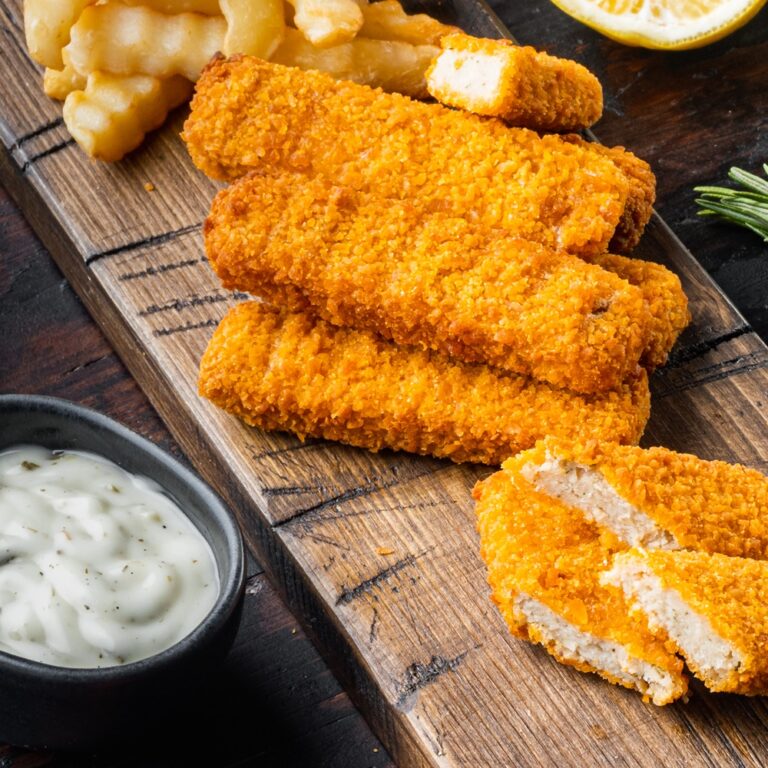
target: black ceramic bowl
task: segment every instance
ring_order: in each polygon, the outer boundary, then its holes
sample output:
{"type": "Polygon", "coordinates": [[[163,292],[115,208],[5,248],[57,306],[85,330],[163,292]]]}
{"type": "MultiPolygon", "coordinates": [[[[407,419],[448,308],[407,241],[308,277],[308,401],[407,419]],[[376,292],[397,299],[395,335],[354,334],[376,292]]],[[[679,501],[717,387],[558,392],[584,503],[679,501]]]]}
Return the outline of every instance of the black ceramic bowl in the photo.
{"type": "Polygon", "coordinates": [[[209,671],[229,650],[238,627],[243,602],[244,556],[240,530],[219,498],[200,479],[156,446],[103,415],[62,400],[44,397],[7,395],[0,397],[0,451],[17,444],[37,444],[52,449],[84,450],[102,455],[132,473],[144,475],[156,481],[171,495],[209,542],[219,571],[220,593],[210,613],[194,631],[172,647],[151,657],[122,666],[97,669],[72,669],[43,664],[0,652],[0,739],[17,745],[63,749],[92,749],[132,740],[169,721],[169,715],[178,712],[209,671]]]}

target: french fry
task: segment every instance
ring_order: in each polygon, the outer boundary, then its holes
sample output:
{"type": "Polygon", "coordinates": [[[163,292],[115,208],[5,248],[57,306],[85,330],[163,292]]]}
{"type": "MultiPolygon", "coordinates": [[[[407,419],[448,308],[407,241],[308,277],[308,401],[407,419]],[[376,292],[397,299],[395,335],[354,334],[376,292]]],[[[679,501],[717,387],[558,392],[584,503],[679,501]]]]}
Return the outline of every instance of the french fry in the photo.
{"type": "Polygon", "coordinates": [[[268,60],[284,37],[285,24],[282,0],[221,0],[221,8],[227,23],[227,30],[223,44],[223,54],[228,55],[239,53],[254,55],[268,60]]]}
{"type": "Polygon", "coordinates": [[[69,67],[59,70],[46,68],[44,75],[43,82],[44,92],[51,98],[62,101],[72,92],[78,90],[85,89],[87,77],[79,74],[69,67]]]}
{"type": "Polygon", "coordinates": [[[358,37],[347,43],[324,49],[317,48],[303,38],[299,31],[288,28],[283,42],[272,57],[272,61],[306,70],[313,69],[323,71],[339,79],[345,79],[418,98],[426,97],[425,71],[439,51],[436,47],[428,45],[416,46],[400,41],[371,40],[358,37]]]}
{"type": "Polygon", "coordinates": [[[146,6],[152,9],[165,14],[173,15],[190,12],[213,16],[221,15],[222,12],[218,0],[119,0],[124,4],[130,6],[146,6]]]}
{"type": "Polygon", "coordinates": [[[146,75],[122,76],[93,71],[88,77],[85,89],[70,93],[66,98],[63,109],[64,121],[71,135],[89,156],[106,161],[117,161],[140,144],[148,132],[160,126],[164,121],[169,111],[189,98],[192,90],[191,82],[179,76],[163,80],[146,75]]]}
{"type": "Polygon", "coordinates": [[[363,24],[363,14],[355,0],[289,0],[295,9],[294,23],[308,41],[316,46],[324,48],[340,44],[352,40],[363,24]]]}
{"type": "Polygon", "coordinates": [[[28,51],[33,60],[49,68],[61,70],[63,66],[62,49],[70,40],[70,29],[77,20],[84,8],[97,0],[24,0],[24,27],[28,51]]]}
{"type": "Polygon", "coordinates": [[[192,81],[197,79],[202,69],[214,54],[222,48],[226,27],[225,18],[186,13],[170,16],[145,7],[134,7],[109,3],[86,8],[72,29],[70,42],[63,51],[64,63],[84,76],[97,71],[121,75],[143,74],[161,78],[181,75],[192,81]]]}
{"type": "Polygon", "coordinates": [[[417,45],[432,45],[439,46],[442,36],[460,31],[455,27],[447,25],[425,14],[408,15],[397,0],[379,0],[381,1],[362,5],[363,24],[358,34],[363,37],[381,40],[397,40],[417,45]]]}

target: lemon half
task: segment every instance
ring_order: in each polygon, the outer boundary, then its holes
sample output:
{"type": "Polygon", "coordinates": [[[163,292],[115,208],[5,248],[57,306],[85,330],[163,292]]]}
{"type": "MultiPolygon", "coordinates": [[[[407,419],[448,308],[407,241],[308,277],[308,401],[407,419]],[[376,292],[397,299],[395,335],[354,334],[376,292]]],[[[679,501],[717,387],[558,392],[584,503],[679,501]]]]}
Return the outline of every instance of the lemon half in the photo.
{"type": "Polygon", "coordinates": [[[681,50],[699,47],[721,39],[746,23],[764,6],[767,0],[551,0],[567,14],[613,39],[626,44],[656,49],[681,50]]]}

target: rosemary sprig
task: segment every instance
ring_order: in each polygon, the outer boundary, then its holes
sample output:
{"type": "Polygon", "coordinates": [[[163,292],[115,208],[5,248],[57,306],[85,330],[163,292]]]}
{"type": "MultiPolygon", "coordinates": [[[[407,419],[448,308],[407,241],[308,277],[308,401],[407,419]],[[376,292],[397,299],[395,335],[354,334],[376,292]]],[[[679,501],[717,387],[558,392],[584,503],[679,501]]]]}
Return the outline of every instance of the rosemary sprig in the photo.
{"type": "MultiPolygon", "coordinates": [[[[752,230],[768,243],[768,182],[749,172],[734,167],[729,170],[729,178],[742,186],[744,189],[736,189],[712,186],[700,186],[693,189],[702,194],[695,200],[702,207],[698,213],[702,216],[716,216],[723,220],[752,230]]],[[[763,169],[768,177],[768,164],[763,164],[763,169]]]]}

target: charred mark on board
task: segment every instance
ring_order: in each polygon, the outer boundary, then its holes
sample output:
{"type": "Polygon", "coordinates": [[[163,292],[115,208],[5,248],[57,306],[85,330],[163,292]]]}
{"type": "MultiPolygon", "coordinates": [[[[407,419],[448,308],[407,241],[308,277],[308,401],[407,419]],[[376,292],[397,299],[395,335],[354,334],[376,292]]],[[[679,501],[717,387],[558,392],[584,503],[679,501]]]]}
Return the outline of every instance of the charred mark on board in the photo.
{"type": "Polygon", "coordinates": [[[54,154],[70,146],[75,144],[75,140],[70,137],[28,158],[22,165],[20,171],[25,174],[33,164],[39,160],[54,154]]]}
{"type": "MultiPolygon", "coordinates": [[[[184,235],[197,231],[203,226],[200,222],[196,224],[188,225],[172,231],[149,236],[133,242],[125,244],[100,252],[87,256],[85,260],[86,266],[90,266],[97,261],[102,259],[145,247],[160,245],[184,235]]],[[[192,263],[198,263],[207,259],[203,258],[183,263],[185,264],[192,263]]],[[[132,278],[127,278],[121,275],[119,279],[134,279],[132,278]]],[[[139,273],[135,273],[141,276],[147,276],[139,273]]],[[[147,272],[147,274],[155,274],[152,272],[147,272]]]]}
{"type": "Polygon", "coordinates": [[[717,336],[699,341],[677,350],[672,351],[665,366],[667,369],[678,367],[684,364],[704,355],[725,343],[741,337],[754,331],[749,325],[743,325],[717,336]]]}
{"type": "Polygon", "coordinates": [[[63,125],[63,118],[60,116],[25,134],[15,141],[10,147],[11,152],[18,150],[20,148],[26,143],[37,137],[62,125],[63,125]]]}
{"type": "Polygon", "coordinates": [[[151,266],[139,271],[124,273],[118,276],[118,280],[123,281],[127,281],[149,277],[165,273],[171,271],[197,265],[206,261],[205,257],[190,259],[155,266],[151,266]]]}
{"type": "Polygon", "coordinates": [[[413,566],[417,560],[429,552],[433,548],[429,548],[416,555],[409,555],[399,560],[368,578],[362,581],[352,588],[343,587],[336,601],[335,605],[346,605],[365,594],[369,594],[376,588],[404,569],[413,566]]]}
{"type": "Polygon", "coordinates": [[[405,671],[404,680],[398,688],[398,696],[397,705],[400,709],[405,705],[409,698],[423,688],[433,683],[441,676],[458,668],[469,652],[466,651],[449,660],[440,655],[434,655],[428,663],[414,662],[405,671]]]}
{"type": "Polygon", "coordinates": [[[319,444],[323,444],[327,441],[317,438],[309,438],[299,443],[252,454],[251,459],[255,461],[265,459],[272,458],[286,454],[314,447],[319,444]]]}
{"type": "Polygon", "coordinates": [[[298,520],[303,524],[307,524],[325,510],[343,503],[389,489],[402,483],[411,481],[427,475],[433,475],[445,468],[452,468],[456,465],[437,466],[431,466],[404,477],[398,477],[399,464],[393,464],[389,469],[392,479],[381,482],[383,473],[375,476],[359,486],[346,490],[333,497],[320,502],[310,507],[296,511],[288,517],[274,524],[275,529],[298,520]]]}
{"type": "Polygon", "coordinates": [[[180,333],[211,327],[218,325],[218,321],[214,319],[210,319],[194,323],[189,323],[177,326],[167,328],[157,329],[152,332],[155,337],[165,337],[174,335],[180,333]]]}
{"type": "Polygon", "coordinates": [[[155,304],[150,305],[137,314],[142,317],[170,311],[182,311],[186,309],[209,305],[217,304],[231,300],[240,301],[249,298],[248,294],[240,292],[236,292],[228,294],[216,294],[196,295],[186,298],[174,300],[161,305],[155,304]]]}
{"type": "Polygon", "coordinates": [[[659,369],[651,380],[653,395],[661,398],[738,375],[748,373],[756,370],[768,368],[768,355],[765,350],[736,357],[707,366],[694,371],[659,369]]]}

